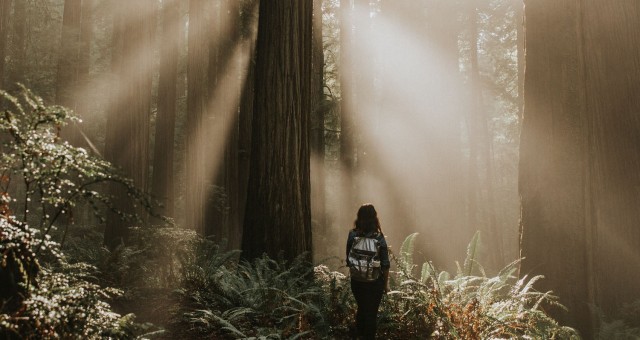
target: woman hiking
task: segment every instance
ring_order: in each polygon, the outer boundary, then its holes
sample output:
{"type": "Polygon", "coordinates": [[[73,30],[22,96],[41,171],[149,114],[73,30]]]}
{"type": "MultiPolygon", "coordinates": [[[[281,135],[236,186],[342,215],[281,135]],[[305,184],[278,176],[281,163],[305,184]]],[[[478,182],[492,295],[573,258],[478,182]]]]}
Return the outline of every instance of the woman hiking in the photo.
{"type": "Polygon", "coordinates": [[[359,208],[353,229],[349,231],[346,250],[347,265],[350,269],[351,288],[358,306],[356,316],[356,325],[357,339],[375,339],[377,314],[383,293],[389,292],[389,269],[390,265],[388,247],[375,209],[372,204],[364,204],[359,208]]]}

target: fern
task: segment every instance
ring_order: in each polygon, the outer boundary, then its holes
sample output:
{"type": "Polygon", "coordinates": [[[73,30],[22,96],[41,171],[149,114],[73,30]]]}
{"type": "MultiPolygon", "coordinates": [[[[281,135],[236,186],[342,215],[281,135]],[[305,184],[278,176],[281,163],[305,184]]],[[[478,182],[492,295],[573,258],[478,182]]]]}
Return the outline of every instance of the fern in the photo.
{"type": "Polygon", "coordinates": [[[480,239],[480,231],[477,230],[467,248],[467,252],[466,257],[464,263],[464,275],[468,276],[472,275],[474,265],[476,262],[476,256],[480,239]]]}
{"type": "Polygon", "coordinates": [[[419,233],[414,233],[406,237],[401,246],[400,251],[400,265],[402,266],[402,270],[406,273],[411,274],[414,268],[413,259],[414,248],[415,240],[418,234],[419,233]]]}

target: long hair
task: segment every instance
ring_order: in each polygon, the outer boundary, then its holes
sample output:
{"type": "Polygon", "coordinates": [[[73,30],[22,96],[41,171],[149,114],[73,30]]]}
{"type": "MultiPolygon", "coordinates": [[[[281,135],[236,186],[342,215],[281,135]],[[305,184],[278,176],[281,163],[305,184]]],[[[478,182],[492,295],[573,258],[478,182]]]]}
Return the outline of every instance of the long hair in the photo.
{"type": "Polygon", "coordinates": [[[359,209],[357,213],[357,218],[354,223],[354,230],[361,233],[366,234],[370,233],[375,232],[382,234],[381,226],[378,218],[377,213],[373,205],[369,203],[362,205],[359,209]]]}

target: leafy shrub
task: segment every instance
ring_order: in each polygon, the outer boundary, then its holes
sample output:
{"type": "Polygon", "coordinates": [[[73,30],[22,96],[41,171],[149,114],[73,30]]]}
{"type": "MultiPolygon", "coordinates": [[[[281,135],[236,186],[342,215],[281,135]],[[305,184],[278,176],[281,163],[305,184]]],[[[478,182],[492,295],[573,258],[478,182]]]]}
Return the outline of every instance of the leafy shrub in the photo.
{"type": "Polygon", "coordinates": [[[221,247],[205,240],[198,256],[190,266],[186,266],[183,287],[177,292],[181,298],[181,305],[178,313],[194,334],[201,335],[234,338],[260,337],[273,338],[321,338],[328,333],[322,307],[322,288],[313,281],[313,268],[302,256],[291,262],[271,259],[265,256],[250,262],[236,260],[238,252],[224,252],[221,247]]]}
{"type": "MultiPolygon", "coordinates": [[[[518,279],[514,275],[518,261],[508,265],[496,277],[487,277],[474,259],[479,236],[474,237],[468,248],[467,258],[454,277],[447,272],[438,272],[429,262],[423,265],[419,277],[414,276],[415,266],[412,259],[414,240],[417,234],[412,234],[404,241],[398,257],[392,256],[399,270],[392,273],[391,282],[392,291],[384,296],[379,315],[378,336],[387,339],[411,339],[422,338],[445,339],[500,339],[507,338],[540,339],[564,339],[579,338],[573,329],[560,325],[540,309],[543,304],[557,304],[556,298],[550,294],[534,291],[533,286],[540,277],[518,279]]],[[[345,296],[349,294],[348,278],[337,272],[331,272],[323,268],[322,285],[327,297],[326,302],[328,317],[332,322],[333,335],[346,338],[349,334],[345,331],[353,321],[349,316],[355,307],[352,301],[345,296]]]]}
{"type": "Polygon", "coordinates": [[[32,249],[33,237],[34,231],[27,226],[18,222],[11,220],[5,213],[0,213],[0,253],[2,256],[0,266],[0,312],[5,313],[11,313],[17,311],[23,304],[25,298],[28,294],[29,287],[36,284],[36,277],[40,267],[38,262],[32,249]]]}
{"type": "Polygon", "coordinates": [[[114,210],[111,197],[100,192],[101,184],[106,182],[117,183],[125,188],[127,193],[144,207],[150,207],[149,197],[134,186],[132,180],[120,174],[118,170],[108,162],[90,154],[85,150],[71,145],[59,137],[61,127],[78,120],[68,109],[60,106],[46,106],[41,98],[35,95],[29,90],[21,86],[21,90],[16,97],[4,91],[0,91],[0,95],[11,107],[0,115],[1,156],[0,161],[0,194],[7,194],[12,187],[14,200],[6,202],[6,208],[12,210],[11,215],[21,215],[19,220],[41,229],[43,237],[49,234],[61,217],[66,216],[70,219],[74,208],[79,202],[85,202],[94,208],[95,215],[102,220],[101,208],[108,207],[126,219],[133,219],[137,216],[114,210]]]}
{"type": "Polygon", "coordinates": [[[626,304],[612,317],[607,317],[603,314],[599,315],[600,320],[600,324],[597,335],[597,339],[618,340],[625,340],[640,339],[640,300],[627,304],[626,304]]]}
{"type": "Polygon", "coordinates": [[[95,281],[95,267],[83,263],[69,264],[51,235],[61,216],[70,214],[77,203],[82,201],[89,202],[99,214],[99,205],[111,207],[110,198],[96,191],[102,182],[117,182],[125,186],[139,202],[148,203],[146,196],[133,187],[131,181],[119,175],[115,168],[105,161],[90,155],[83,149],[73,147],[58,137],[60,127],[74,119],[69,111],[60,106],[45,106],[41,99],[23,87],[17,98],[1,90],[0,94],[10,105],[11,109],[4,111],[0,117],[0,209],[0,338],[105,338],[130,338],[145,331],[149,326],[135,323],[133,315],[122,316],[113,312],[106,301],[122,293],[118,290],[100,287],[95,281]],[[13,212],[23,215],[19,219],[13,212]]]}
{"type": "MultiPolygon", "coordinates": [[[[209,336],[231,338],[263,337],[270,338],[347,338],[351,336],[356,306],[352,296],[348,277],[323,265],[315,266],[312,280],[310,266],[299,260],[289,264],[264,257],[251,262],[237,262],[234,252],[223,252],[219,246],[209,243],[207,247],[201,249],[191,265],[185,266],[183,287],[178,291],[181,298],[178,316],[194,336],[209,336]]],[[[430,263],[424,264],[419,278],[414,276],[415,266],[412,261],[414,234],[408,237],[401,248],[399,257],[393,257],[398,269],[392,276],[392,292],[384,296],[379,315],[378,336],[387,339],[408,339],[423,338],[446,339],[499,339],[503,338],[556,339],[579,338],[573,329],[560,326],[540,308],[545,304],[557,304],[556,298],[550,294],[535,291],[533,286],[540,277],[518,279],[514,275],[518,261],[508,265],[496,277],[487,277],[474,259],[477,237],[470,244],[467,258],[454,277],[446,272],[437,272],[430,263]]]]}
{"type": "Polygon", "coordinates": [[[94,267],[83,263],[69,264],[58,254],[58,244],[52,241],[33,243],[34,236],[38,231],[22,223],[16,222],[6,215],[0,215],[0,252],[3,256],[0,272],[2,299],[0,307],[0,338],[69,338],[73,337],[100,338],[106,337],[121,338],[129,338],[146,331],[150,326],[135,324],[133,315],[122,316],[113,312],[106,301],[121,294],[119,290],[101,287],[93,282],[96,272],[94,267]],[[50,255],[56,258],[55,262],[50,261],[40,264],[34,252],[36,246],[49,251],[50,255]]]}
{"type": "Polygon", "coordinates": [[[64,253],[70,258],[91,264],[98,269],[100,280],[106,284],[126,290],[143,289],[167,289],[177,287],[181,281],[180,273],[182,272],[181,266],[184,258],[193,257],[199,238],[195,231],[181,228],[171,224],[161,225],[131,227],[127,245],[122,244],[111,250],[103,245],[103,232],[97,227],[86,226],[78,227],[68,233],[67,240],[64,246],[64,253]]]}

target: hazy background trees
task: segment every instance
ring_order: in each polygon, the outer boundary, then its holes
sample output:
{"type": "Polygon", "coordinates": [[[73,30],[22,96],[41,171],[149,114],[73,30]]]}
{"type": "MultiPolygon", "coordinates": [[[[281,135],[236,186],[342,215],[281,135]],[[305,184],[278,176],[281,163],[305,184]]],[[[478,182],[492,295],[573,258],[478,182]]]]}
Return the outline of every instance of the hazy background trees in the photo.
{"type": "MultiPolygon", "coordinates": [[[[595,321],[586,304],[598,305],[607,313],[638,297],[636,271],[626,274],[638,258],[637,229],[638,136],[637,105],[637,23],[638,5],[631,0],[604,5],[604,0],[581,4],[547,1],[531,2],[525,14],[521,0],[337,0],[284,2],[302,14],[288,31],[299,43],[285,42],[279,22],[299,16],[263,15],[277,6],[252,0],[140,0],[1,0],[0,11],[0,85],[7,90],[20,81],[51,102],[72,107],[85,123],[63,128],[60,136],[112,161],[142,189],[152,193],[163,206],[156,211],[205,236],[241,248],[244,228],[247,254],[285,250],[280,241],[297,242],[294,253],[311,249],[316,260],[343,256],[345,237],[360,203],[376,204],[392,249],[398,249],[405,236],[416,231],[417,260],[433,260],[437,267],[452,269],[476,230],[481,230],[481,263],[491,272],[523,255],[527,256],[520,274],[545,273],[547,285],[572,309],[567,319],[587,330],[595,321]],[[523,15],[527,16],[527,74],[525,78],[523,15]],[[522,244],[519,238],[522,196],[522,244]],[[289,195],[273,198],[290,186],[289,195]],[[621,276],[628,279],[613,282],[608,278],[621,276]]],[[[105,242],[113,247],[125,240],[129,225],[112,214],[104,226],[78,206],[73,216],[104,227],[105,242]]],[[[117,208],[130,212],[136,211],[124,190],[113,188],[117,208]]],[[[144,223],[159,224],[160,219],[144,216],[144,223]]]]}

